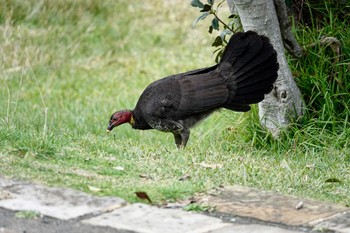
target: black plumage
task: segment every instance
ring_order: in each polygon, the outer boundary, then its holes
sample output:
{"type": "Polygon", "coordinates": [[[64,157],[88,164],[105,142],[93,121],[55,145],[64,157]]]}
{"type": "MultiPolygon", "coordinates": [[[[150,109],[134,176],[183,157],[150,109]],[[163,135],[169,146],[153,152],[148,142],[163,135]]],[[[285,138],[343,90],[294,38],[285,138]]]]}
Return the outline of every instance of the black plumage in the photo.
{"type": "Polygon", "coordinates": [[[155,129],[167,132],[172,132],[175,138],[175,142],[178,147],[185,147],[190,134],[190,128],[200,121],[208,116],[214,111],[221,108],[244,112],[250,110],[250,104],[258,103],[264,99],[264,95],[270,92],[277,77],[277,73],[279,66],[277,62],[277,55],[267,37],[258,35],[257,33],[251,31],[243,33],[237,33],[232,36],[224,52],[219,64],[208,68],[199,69],[171,76],[155,81],[148,86],[141,95],[134,110],[125,110],[113,113],[108,126],[108,131],[112,130],[115,126],[128,122],[131,124],[134,129],[155,129]]]}

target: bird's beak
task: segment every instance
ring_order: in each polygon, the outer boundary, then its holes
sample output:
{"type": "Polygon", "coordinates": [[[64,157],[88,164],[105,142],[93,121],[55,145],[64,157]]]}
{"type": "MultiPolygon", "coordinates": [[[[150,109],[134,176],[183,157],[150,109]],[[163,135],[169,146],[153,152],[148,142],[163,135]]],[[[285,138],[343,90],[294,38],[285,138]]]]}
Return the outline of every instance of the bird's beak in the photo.
{"type": "Polygon", "coordinates": [[[114,124],[110,123],[107,128],[106,132],[108,133],[112,131],[111,130],[116,126],[114,124]]]}

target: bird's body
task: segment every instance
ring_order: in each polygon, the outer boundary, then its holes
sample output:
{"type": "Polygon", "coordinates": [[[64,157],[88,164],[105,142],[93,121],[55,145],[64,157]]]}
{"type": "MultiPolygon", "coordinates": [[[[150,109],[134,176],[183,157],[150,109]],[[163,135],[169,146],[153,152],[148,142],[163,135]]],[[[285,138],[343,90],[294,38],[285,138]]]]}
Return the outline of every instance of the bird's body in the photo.
{"type": "Polygon", "coordinates": [[[108,130],[112,130],[116,126],[128,122],[131,124],[134,129],[142,129],[140,130],[153,129],[173,133],[175,138],[175,142],[178,147],[185,147],[190,134],[190,128],[208,116],[217,109],[224,108],[236,111],[246,112],[250,110],[250,104],[258,103],[264,99],[264,95],[270,92],[277,77],[278,65],[275,51],[265,36],[259,36],[254,32],[248,32],[244,33],[238,33],[232,36],[224,52],[220,63],[212,67],[195,70],[163,78],[152,83],[144,90],[139,99],[134,110],[125,110],[113,113],[109,123],[108,130]]]}

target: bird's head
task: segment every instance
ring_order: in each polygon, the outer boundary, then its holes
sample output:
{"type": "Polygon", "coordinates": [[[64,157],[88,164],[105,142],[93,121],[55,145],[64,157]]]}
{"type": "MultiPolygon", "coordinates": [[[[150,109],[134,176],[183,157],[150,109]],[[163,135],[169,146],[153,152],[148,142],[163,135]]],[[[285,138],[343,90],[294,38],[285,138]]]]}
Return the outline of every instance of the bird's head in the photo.
{"type": "Polygon", "coordinates": [[[133,122],[132,113],[130,110],[121,110],[123,111],[118,111],[112,114],[112,115],[110,118],[110,120],[107,128],[107,132],[109,132],[115,127],[125,123],[131,123],[133,122]]]}

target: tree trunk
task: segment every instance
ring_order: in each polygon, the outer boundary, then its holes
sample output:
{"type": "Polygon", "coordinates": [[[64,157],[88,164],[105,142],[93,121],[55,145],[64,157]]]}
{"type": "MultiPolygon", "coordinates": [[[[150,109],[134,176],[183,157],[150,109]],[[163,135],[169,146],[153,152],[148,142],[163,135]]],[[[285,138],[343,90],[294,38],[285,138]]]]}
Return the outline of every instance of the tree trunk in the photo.
{"type": "Polygon", "coordinates": [[[279,65],[278,78],[272,91],[263,101],[259,103],[259,116],[261,124],[267,128],[275,137],[278,137],[282,128],[286,128],[292,120],[297,118],[303,114],[303,110],[304,104],[299,90],[295,82],[287,62],[277,14],[275,8],[273,0],[226,0],[232,12],[236,11],[240,18],[244,31],[251,30],[268,37],[277,52],[279,65]]]}

